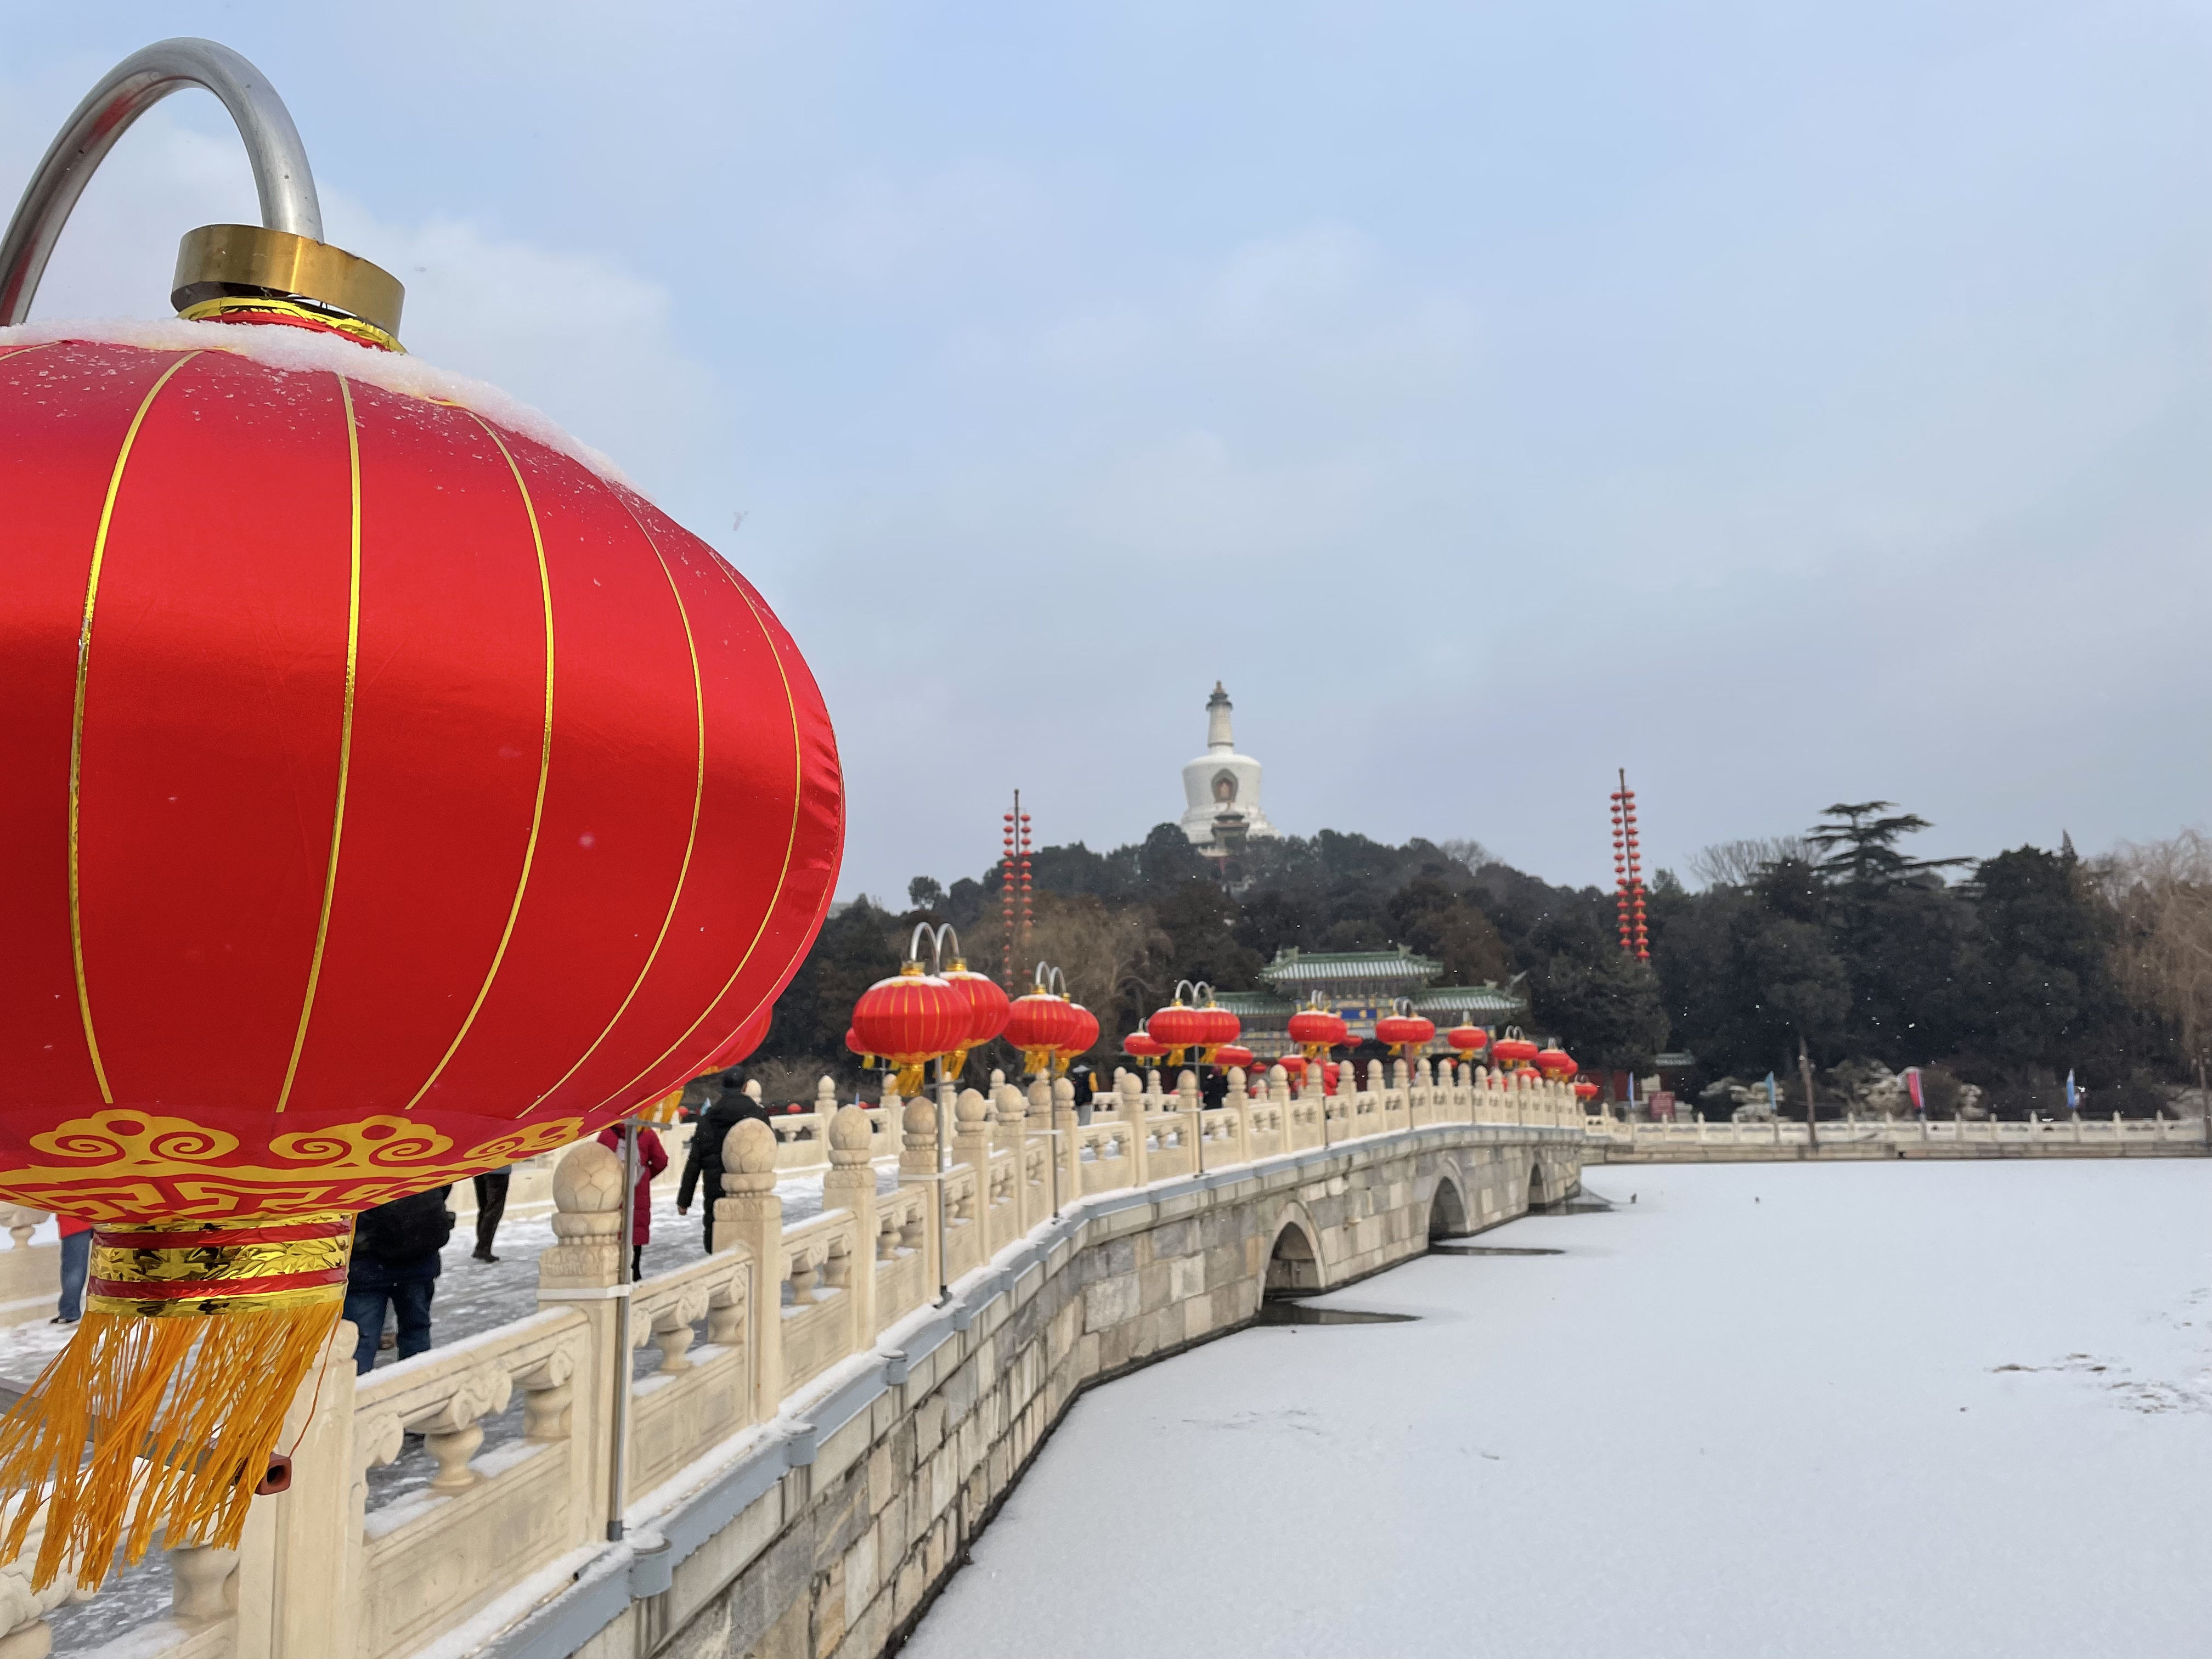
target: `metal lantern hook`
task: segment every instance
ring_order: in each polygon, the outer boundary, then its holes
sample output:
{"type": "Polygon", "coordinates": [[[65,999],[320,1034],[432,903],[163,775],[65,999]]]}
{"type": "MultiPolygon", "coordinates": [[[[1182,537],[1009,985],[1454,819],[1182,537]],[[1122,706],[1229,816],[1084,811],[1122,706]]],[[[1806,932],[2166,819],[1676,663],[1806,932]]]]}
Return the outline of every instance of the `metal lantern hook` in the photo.
{"type": "Polygon", "coordinates": [[[929,940],[931,948],[931,971],[933,975],[941,972],[945,952],[945,940],[951,939],[951,953],[957,959],[960,954],[959,941],[950,923],[933,927],[927,922],[917,924],[910,940],[908,959],[917,963],[921,961],[921,944],[925,938],[929,940]]]}
{"type": "Polygon", "coordinates": [[[1040,960],[1036,967],[1034,982],[1038,991],[1067,1000],[1066,978],[1062,969],[1040,960]]]}
{"type": "Polygon", "coordinates": [[[1214,995],[1213,988],[1207,982],[1184,979],[1177,981],[1174,988],[1173,1000],[1180,1003],[1186,990],[1190,993],[1190,1006],[1211,1006],[1214,995]]]}
{"type": "Polygon", "coordinates": [[[124,59],[81,101],[40,161],[0,243],[0,326],[23,323],[63,228],[90,178],[124,132],[155,102],[187,86],[207,89],[222,102],[237,125],[252,167],[264,228],[319,242],[323,234],[318,196],[303,146],[288,110],[265,78],[242,54],[202,38],[177,38],[155,43],[124,59]]]}

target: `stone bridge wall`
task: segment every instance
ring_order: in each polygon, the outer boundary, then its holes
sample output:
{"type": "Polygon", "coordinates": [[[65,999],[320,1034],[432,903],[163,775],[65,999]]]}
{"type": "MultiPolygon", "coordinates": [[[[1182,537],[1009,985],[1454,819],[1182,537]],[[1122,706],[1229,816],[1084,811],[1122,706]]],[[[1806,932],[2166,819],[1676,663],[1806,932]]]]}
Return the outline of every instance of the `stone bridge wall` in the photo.
{"type": "Polygon", "coordinates": [[[752,1655],[763,1659],[872,1659],[913,1626],[1043,1439],[1083,1388],[1235,1328],[1255,1316],[1271,1274],[1277,1288],[1332,1288],[1422,1254],[1432,1232],[1477,1231],[1573,1192],[1579,1182],[1580,1131],[1438,1126],[1088,1200],[1001,1259],[988,1279],[904,1335],[901,1355],[813,1410],[799,1456],[775,1460],[723,1528],[673,1569],[666,1589],[630,1603],[580,1647],[501,1645],[501,1655],[582,1653],[594,1659],[752,1655]]]}

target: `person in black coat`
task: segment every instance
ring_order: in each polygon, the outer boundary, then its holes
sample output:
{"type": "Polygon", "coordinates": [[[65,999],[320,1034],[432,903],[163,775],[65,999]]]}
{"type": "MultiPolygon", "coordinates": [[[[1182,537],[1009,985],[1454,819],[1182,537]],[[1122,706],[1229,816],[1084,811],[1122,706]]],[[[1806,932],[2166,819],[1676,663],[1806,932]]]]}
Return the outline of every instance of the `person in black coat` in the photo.
{"type": "Polygon", "coordinates": [[[766,1122],[769,1115],[764,1106],[744,1091],[733,1071],[725,1077],[719,1097],[705,1107],[696,1121],[681,1176],[678,1198],[678,1214],[686,1215],[696,1194],[702,1199],[704,1248],[710,1254],[714,1248],[714,1204],[722,1195],[722,1149],[726,1136],[739,1122],[750,1118],[766,1122]]]}
{"type": "Polygon", "coordinates": [[[451,1187],[442,1186],[368,1209],[356,1218],[343,1316],[357,1326],[356,1372],[364,1375],[374,1367],[388,1300],[397,1311],[398,1358],[404,1359],[430,1348],[430,1308],[441,1265],[441,1252],[452,1234],[457,1217],[445,1204],[451,1187]]]}

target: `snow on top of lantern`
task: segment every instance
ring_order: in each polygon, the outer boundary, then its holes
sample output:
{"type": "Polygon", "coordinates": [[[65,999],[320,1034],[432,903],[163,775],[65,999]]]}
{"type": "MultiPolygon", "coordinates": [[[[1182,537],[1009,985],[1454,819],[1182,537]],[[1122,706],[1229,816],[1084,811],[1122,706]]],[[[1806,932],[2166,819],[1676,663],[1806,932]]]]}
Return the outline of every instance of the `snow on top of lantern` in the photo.
{"type": "MultiPolygon", "coordinates": [[[[331,373],[403,396],[453,404],[574,460],[611,483],[642,496],[643,493],[609,457],[576,439],[534,407],[490,384],[437,367],[410,355],[370,349],[339,335],[289,327],[152,319],[66,319],[0,327],[0,354],[27,346],[66,342],[121,345],[159,351],[213,350],[229,352],[282,373],[331,373]]],[[[35,371],[35,359],[23,367],[35,371]]]]}

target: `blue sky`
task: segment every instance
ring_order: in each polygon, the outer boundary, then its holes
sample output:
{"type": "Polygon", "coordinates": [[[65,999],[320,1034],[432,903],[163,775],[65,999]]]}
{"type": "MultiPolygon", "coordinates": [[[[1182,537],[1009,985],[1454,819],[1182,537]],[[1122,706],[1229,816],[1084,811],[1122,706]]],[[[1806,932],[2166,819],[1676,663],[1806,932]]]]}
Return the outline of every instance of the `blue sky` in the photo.
{"type": "MultiPolygon", "coordinates": [[[[1607,880],[1606,792],[1627,766],[1656,865],[1720,838],[1793,831],[1834,799],[1891,798],[1937,822],[1929,854],[2074,837],[2087,850],[2203,822],[2212,611],[2212,6],[2008,3],[718,7],[449,4],[305,17],[244,6],[0,6],[0,193],[11,194],[74,100],[115,59],[153,38],[198,32],[244,51],[289,102],[318,171],[331,237],[406,280],[410,349],[510,388],[600,447],[761,584],[816,665],[849,769],[848,893],[981,870],[1006,792],[1020,785],[1044,840],[1116,843],[1179,811],[1178,764],[1202,745],[1205,694],[1225,679],[1279,826],[1475,838],[1553,880],[1607,880]]],[[[191,94],[143,121],[85,198],[34,314],[159,314],[180,232],[254,211],[248,173],[217,106],[191,94]]]]}

